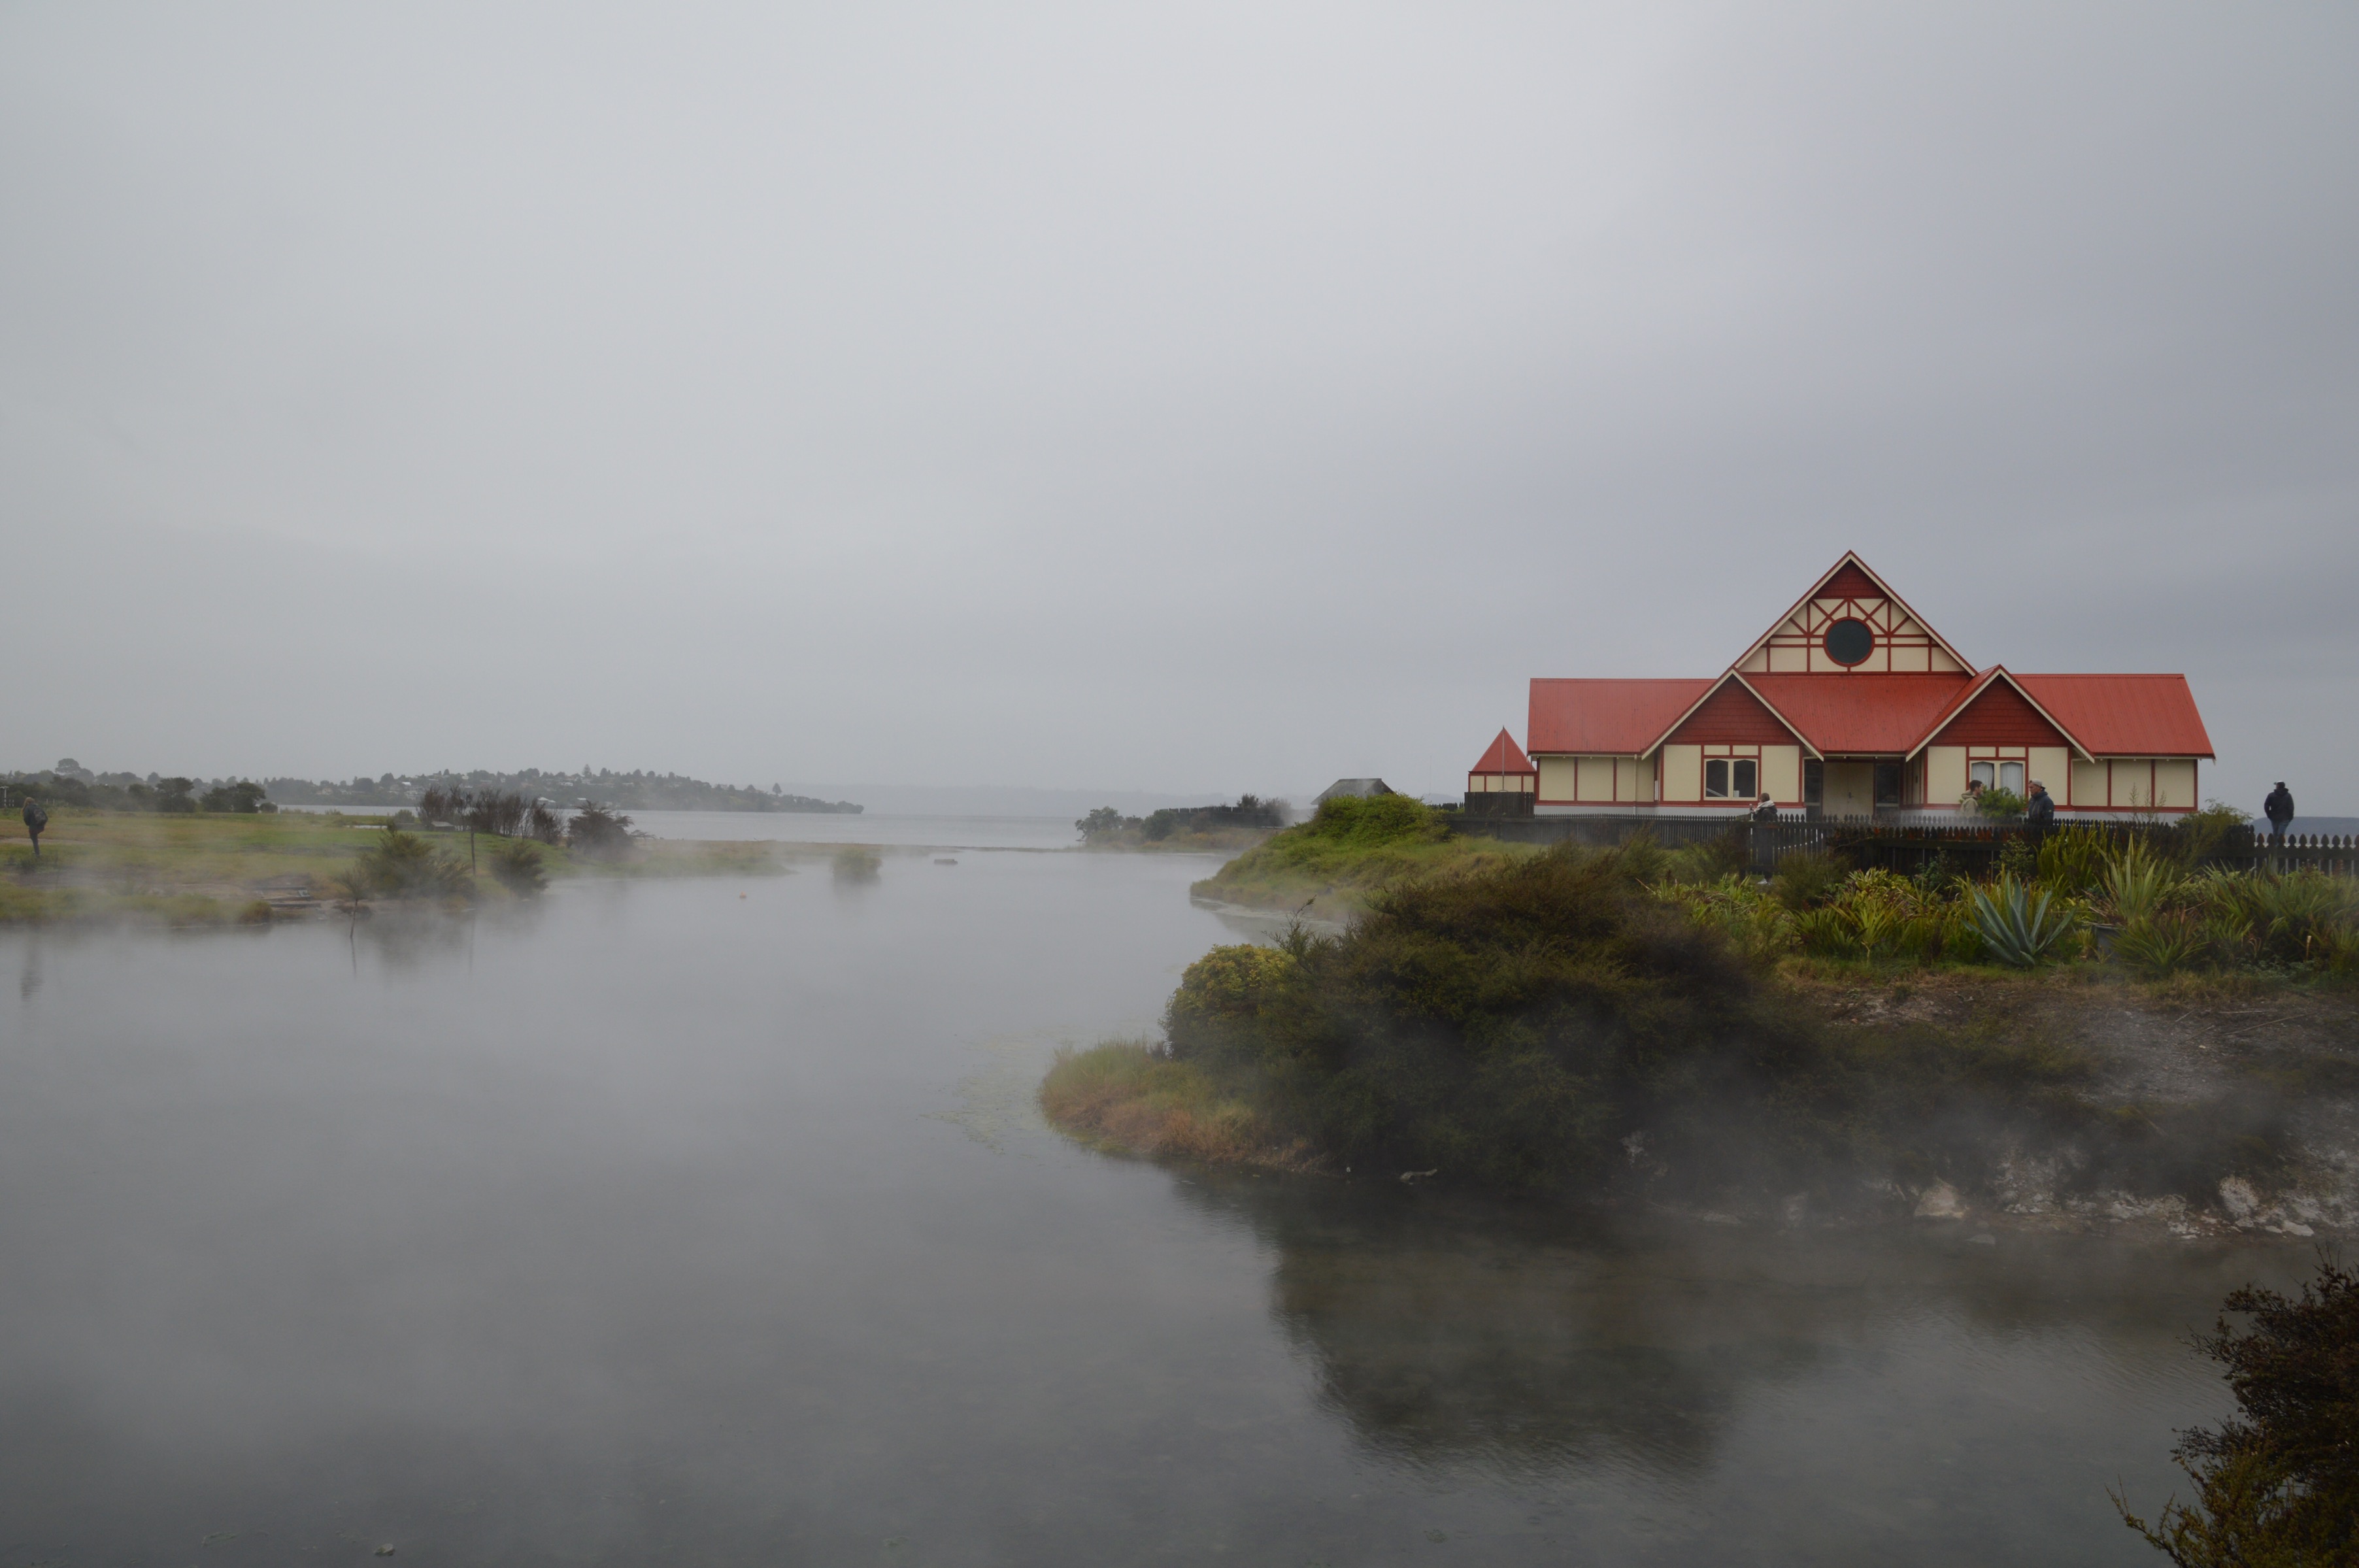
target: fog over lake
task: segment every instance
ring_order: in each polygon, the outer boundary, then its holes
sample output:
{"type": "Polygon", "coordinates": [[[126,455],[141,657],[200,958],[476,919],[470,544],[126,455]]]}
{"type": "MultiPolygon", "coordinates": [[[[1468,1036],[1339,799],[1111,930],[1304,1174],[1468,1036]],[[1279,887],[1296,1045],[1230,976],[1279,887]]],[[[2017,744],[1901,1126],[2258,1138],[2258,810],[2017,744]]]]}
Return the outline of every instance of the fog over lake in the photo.
{"type": "Polygon", "coordinates": [[[16,1562],[358,1562],[388,1542],[405,1563],[1023,1563],[2141,1562],[2104,1497],[2112,1481],[2158,1501],[2172,1428],[2222,1414],[2225,1391],[2182,1342],[2233,1283],[2299,1272],[2299,1250],[1927,1230],[1855,1236],[1614,1220],[1405,1188],[1387,1172],[1346,1181],[1211,1174],[1099,1156],[1056,1138],[1031,1106],[1055,1048],[1149,1029],[1181,965],[1237,931],[1185,898],[1199,856],[889,854],[874,885],[838,884],[819,863],[785,878],[562,886],[539,907],[189,935],[16,931],[0,937],[0,973],[16,982],[0,1032],[1,1547],[16,1562]]]}

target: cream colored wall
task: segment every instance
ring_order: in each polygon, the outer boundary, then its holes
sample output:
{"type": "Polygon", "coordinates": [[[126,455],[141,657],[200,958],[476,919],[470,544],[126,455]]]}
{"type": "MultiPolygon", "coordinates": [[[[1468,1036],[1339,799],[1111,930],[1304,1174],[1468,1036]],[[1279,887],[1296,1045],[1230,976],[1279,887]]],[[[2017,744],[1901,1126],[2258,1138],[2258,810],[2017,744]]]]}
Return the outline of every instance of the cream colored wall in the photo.
{"type": "Polygon", "coordinates": [[[1614,800],[1614,760],[1611,757],[1583,756],[1577,758],[1577,800],[1582,803],[1611,803],[1614,800]]]}
{"type": "Polygon", "coordinates": [[[2110,799],[2112,806],[2121,809],[2145,810],[2153,808],[2151,763],[2145,759],[2114,758],[2108,763],[2111,775],[2110,799]]]}
{"type": "Polygon", "coordinates": [[[1967,767],[1966,747],[1952,746],[1934,746],[1927,748],[1926,796],[1928,804],[1947,804],[1956,801],[1967,789],[1967,767]]]}
{"type": "Polygon", "coordinates": [[[2109,769],[2104,762],[2082,762],[2075,760],[2070,768],[2070,794],[2061,803],[2081,807],[2104,806],[2109,803],[2109,769]]]}
{"type": "Polygon", "coordinates": [[[1653,800],[1652,764],[1650,759],[1633,757],[1615,758],[1615,800],[1621,803],[1647,803],[1653,800]]]}
{"type": "Polygon", "coordinates": [[[1766,746],[1761,748],[1761,787],[1781,804],[1799,804],[1801,800],[1801,748],[1798,746],[1766,746]]]}
{"type": "Polygon", "coordinates": [[[1872,816],[1874,810],[1874,764],[1870,762],[1844,762],[1828,761],[1824,767],[1821,810],[1825,814],[1838,816],[1872,816]]]}
{"type": "Polygon", "coordinates": [[[1539,795],[1541,799],[1562,802],[1576,800],[1576,758],[1561,756],[1534,757],[1539,775],[1539,795]]]}
{"type": "Polygon", "coordinates": [[[2156,764],[2156,806],[2164,809],[2191,809],[2197,804],[2196,783],[2196,762],[2192,759],[2163,759],[2156,764]]]}
{"type": "Polygon", "coordinates": [[[2036,779],[2044,782],[2052,799],[2061,802],[2067,784],[2071,760],[2070,752],[2061,747],[2032,747],[2027,750],[2027,792],[2030,779],[2036,779]]]}
{"type": "Polygon", "coordinates": [[[1663,746],[1659,752],[1662,783],[1660,799],[1666,801],[1696,801],[1701,799],[1702,782],[1701,747],[1695,745],[1675,745],[1663,746]]]}

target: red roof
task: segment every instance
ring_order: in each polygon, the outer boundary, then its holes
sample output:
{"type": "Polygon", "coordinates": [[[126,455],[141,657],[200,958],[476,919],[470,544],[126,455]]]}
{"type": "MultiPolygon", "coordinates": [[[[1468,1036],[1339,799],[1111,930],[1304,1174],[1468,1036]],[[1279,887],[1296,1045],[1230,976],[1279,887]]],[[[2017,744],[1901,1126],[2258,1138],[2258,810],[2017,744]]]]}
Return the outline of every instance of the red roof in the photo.
{"type": "Polygon", "coordinates": [[[2021,689],[2088,751],[2098,756],[2214,757],[2214,751],[2183,674],[2017,674],[2013,677],[2021,689]]]}
{"type": "Polygon", "coordinates": [[[1890,596],[1889,592],[1848,554],[1833,572],[1812,591],[1810,598],[1883,599],[1890,596]]]}
{"type": "Polygon", "coordinates": [[[1974,678],[1962,672],[1932,674],[1745,674],[1743,679],[1823,756],[1906,755],[1939,717],[1943,716],[1974,678]]]}
{"type": "Polygon", "coordinates": [[[1470,773],[1476,775],[1535,775],[1537,770],[1523,749],[1516,745],[1508,730],[1504,727],[1470,773]]]}
{"type": "Polygon", "coordinates": [[[1536,679],[1531,681],[1527,741],[1531,753],[1639,755],[1648,752],[1658,737],[1715,684],[1715,679],[1536,679]]]}

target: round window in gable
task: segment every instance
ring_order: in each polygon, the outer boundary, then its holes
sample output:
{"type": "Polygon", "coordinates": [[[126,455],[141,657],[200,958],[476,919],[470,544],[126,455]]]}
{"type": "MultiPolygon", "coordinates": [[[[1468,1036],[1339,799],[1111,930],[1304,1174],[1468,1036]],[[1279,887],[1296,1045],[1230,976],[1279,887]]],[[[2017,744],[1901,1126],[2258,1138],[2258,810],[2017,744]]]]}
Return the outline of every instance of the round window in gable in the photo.
{"type": "Polygon", "coordinates": [[[1872,630],[1866,624],[1855,618],[1845,618],[1837,621],[1828,627],[1823,639],[1823,647],[1828,657],[1840,665],[1852,668],[1864,662],[1874,650],[1875,641],[1872,630]]]}

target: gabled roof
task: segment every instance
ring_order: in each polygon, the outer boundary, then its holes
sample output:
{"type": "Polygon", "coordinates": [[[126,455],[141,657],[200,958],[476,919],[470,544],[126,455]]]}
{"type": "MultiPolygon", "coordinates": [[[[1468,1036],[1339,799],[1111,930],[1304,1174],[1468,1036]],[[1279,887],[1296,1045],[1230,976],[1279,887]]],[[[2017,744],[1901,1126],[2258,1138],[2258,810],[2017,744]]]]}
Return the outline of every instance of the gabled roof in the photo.
{"type": "Polygon", "coordinates": [[[1322,803],[1331,799],[1341,797],[1369,798],[1397,793],[1379,778],[1347,778],[1338,779],[1315,798],[1315,803],[1322,803]]]}
{"type": "Polygon", "coordinates": [[[1713,679],[1535,679],[1530,686],[1527,744],[1532,754],[1593,754],[1642,756],[1719,683],[1713,679]]]}
{"type": "Polygon", "coordinates": [[[1950,713],[1973,678],[1962,672],[1833,676],[1799,673],[1751,673],[1742,679],[1821,755],[1828,756],[1896,755],[1907,753],[1936,721],[1950,713]]]}
{"type": "Polygon", "coordinates": [[[2070,726],[2064,724],[2001,665],[1995,665],[1973,678],[1944,712],[1939,714],[1908,750],[1907,758],[1912,759],[1993,686],[2003,683],[2024,700],[2077,751],[2083,760],[2093,760],[2093,755],[2070,726]]]}
{"type": "Polygon", "coordinates": [[[2025,674],[2012,678],[2017,688],[2093,755],[2212,757],[2214,753],[2186,679],[2181,674],[2025,674]]]}
{"type": "Polygon", "coordinates": [[[1657,735],[1645,749],[1651,752],[1666,741],[1717,692],[1731,681],[1755,699],[1813,756],[1822,755],[1793,723],[1751,684],[1747,678],[1732,670],[1707,685],[1707,689],[1657,735]]]}
{"type": "Polygon", "coordinates": [[[1516,745],[1508,730],[1504,727],[1470,773],[1476,775],[1535,775],[1537,770],[1522,748],[1516,745]]]}
{"type": "Polygon", "coordinates": [[[1728,667],[1732,671],[1739,668],[1798,613],[1815,598],[1880,596],[1896,603],[1926,635],[1964,670],[1974,667],[1863,561],[1855,552],[1846,550],[1841,559],[1735,658],[1728,667]],[[1861,593],[1863,585],[1874,589],[1873,595],[1861,593]]]}

